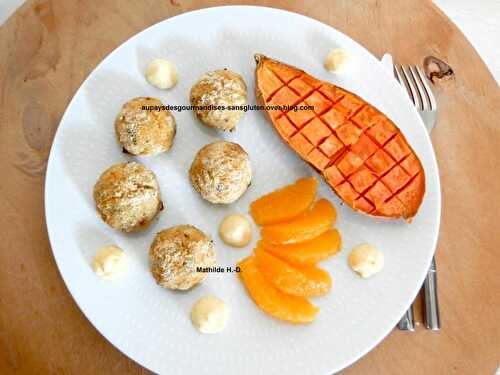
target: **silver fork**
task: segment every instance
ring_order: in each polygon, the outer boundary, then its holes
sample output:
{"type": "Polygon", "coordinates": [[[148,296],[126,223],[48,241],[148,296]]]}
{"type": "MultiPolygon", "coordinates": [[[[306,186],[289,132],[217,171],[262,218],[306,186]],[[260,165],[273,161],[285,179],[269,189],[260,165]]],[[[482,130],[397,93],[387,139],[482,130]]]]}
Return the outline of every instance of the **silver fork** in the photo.
{"type": "MultiPolygon", "coordinates": [[[[435,125],[437,114],[437,103],[433,94],[429,86],[425,75],[420,67],[415,65],[394,65],[390,54],[385,54],[382,59],[382,63],[390,70],[392,70],[395,77],[402,86],[405,87],[409,96],[416,108],[429,133],[431,132],[435,125]]],[[[437,289],[436,264],[434,255],[424,283],[425,323],[426,329],[436,330],[440,330],[440,322],[437,289]]],[[[413,303],[398,323],[398,329],[409,331],[414,331],[413,303]]]]}

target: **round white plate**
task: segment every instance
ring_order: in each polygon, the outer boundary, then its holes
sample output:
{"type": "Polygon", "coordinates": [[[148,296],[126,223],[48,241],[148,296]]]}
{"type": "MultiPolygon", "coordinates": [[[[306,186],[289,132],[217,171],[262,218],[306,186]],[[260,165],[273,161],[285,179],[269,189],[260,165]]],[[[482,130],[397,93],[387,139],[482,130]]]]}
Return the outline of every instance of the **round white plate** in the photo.
{"type": "Polygon", "coordinates": [[[361,46],[335,29],[304,16],[269,8],[236,6],[205,9],[180,15],[152,26],[129,40],[104,59],[81,86],[68,107],[57,132],[50,155],[46,181],[46,219],[53,252],[64,281],[83,312],[102,334],[126,355],[155,372],[173,374],[249,374],[272,373],[295,374],[327,374],[342,369],[373,348],[394,326],[414,297],[422,283],[436,245],[440,213],[440,189],[436,163],[430,140],[421,121],[406,95],[375,58],[361,46]],[[178,129],[173,148],[167,153],[152,158],[134,158],[123,154],[115,139],[113,121],[122,104],[135,96],[153,96],[171,104],[188,104],[189,89],[204,72],[226,67],[242,74],[248,85],[250,103],[254,103],[254,53],[258,52],[302,68],[318,78],[331,81],[361,96],[385,112],[402,130],[422,161],[426,174],[426,195],[419,212],[412,223],[378,220],[354,213],[340,201],[324,183],[320,185],[319,194],[333,201],[338,210],[337,226],[343,236],[343,251],[321,265],[332,274],[334,288],[327,296],[313,300],[322,310],[314,323],[300,326],[287,324],[266,315],[252,302],[235,273],[212,273],[202,285],[188,292],[178,293],[163,289],[156,285],[148,270],[148,248],[156,232],[172,225],[190,223],[212,235],[217,249],[218,264],[230,267],[251,252],[252,246],[242,250],[227,247],[217,237],[217,227],[222,217],[231,212],[248,212],[249,203],[263,194],[314,172],[283,144],[262,112],[247,112],[234,133],[220,133],[202,126],[191,112],[175,113],[178,129]],[[138,159],[157,174],[166,208],[148,231],[134,234],[124,234],[107,227],[96,214],[92,197],[93,185],[101,172],[114,163],[138,159]],[[241,144],[249,153],[254,173],[252,185],[240,200],[229,206],[214,206],[202,200],[188,182],[188,169],[197,149],[218,138],[224,138],[241,144]],[[217,335],[201,335],[192,327],[189,316],[191,305],[207,293],[221,297],[230,307],[230,319],[224,331],[217,335]],[[100,280],[93,272],[89,263],[98,247],[111,243],[122,247],[130,259],[128,274],[115,281],[100,280]],[[386,264],[382,272],[369,280],[363,280],[349,269],[346,260],[350,247],[361,242],[376,244],[385,255],[386,264]],[[175,63],[179,72],[179,83],[173,90],[158,91],[145,81],[143,74],[148,61],[161,56],[175,63]],[[354,63],[349,73],[341,76],[329,74],[322,67],[323,58],[330,49],[342,46],[351,52],[354,63]]]}

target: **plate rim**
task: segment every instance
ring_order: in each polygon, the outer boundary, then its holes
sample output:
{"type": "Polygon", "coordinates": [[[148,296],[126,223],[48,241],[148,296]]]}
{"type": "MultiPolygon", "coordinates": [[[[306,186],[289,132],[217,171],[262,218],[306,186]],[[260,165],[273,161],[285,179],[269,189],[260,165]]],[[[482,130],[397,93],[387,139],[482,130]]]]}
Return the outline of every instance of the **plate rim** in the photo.
{"type": "MultiPolygon", "coordinates": [[[[162,20],[143,29],[130,37],[107,54],[89,73],[76,90],[67,105],[63,115],[60,120],[52,141],[48,158],[44,186],[44,210],[46,227],[52,255],[56,263],[58,272],[77,307],[102,337],[120,352],[140,366],[154,372],[154,370],[134,358],[112,342],[94,323],[89,317],[75,296],[65,276],[61,270],[61,264],[53,248],[55,234],[53,232],[54,224],[52,220],[54,216],[49,207],[49,181],[52,174],[54,162],[54,152],[57,138],[60,133],[61,125],[65,120],[69,109],[82,88],[102,65],[129,42],[151,29],[155,28],[174,19],[190,16],[195,13],[218,12],[227,9],[246,10],[250,9],[274,13],[282,13],[290,16],[302,18],[307,22],[311,22],[331,29],[345,37],[363,49],[380,64],[381,63],[371,51],[348,35],[330,25],[318,20],[302,14],[278,8],[252,5],[224,5],[197,9],[182,13],[162,20]]],[[[410,105],[411,111],[417,114],[419,124],[425,131],[425,139],[431,150],[431,161],[436,171],[436,197],[436,234],[433,239],[433,248],[427,263],[429,267],[436,250],[440,231],[442,208],[441,185],[439,169],[433,144],[423,122],[414,106],[410,105]]],[[[329,373],[340,371],[352,365],[380,344],[394,328],[399,320],[399,317],[385,330],[364,350],[359,351],[349,360],[332,369],[329,373]]],[[[401,315],[408,309],[415,299],[424,281],[427,271],[425,271],[419,279],[420,281],[408,300],[401,315]]],[[[397,85],[393,78],[390,83],[397,86],[408,101],[411,104],[402,87],[397,85]]],[[[384,68],[384,73],[392,78],[384,68]]]]}

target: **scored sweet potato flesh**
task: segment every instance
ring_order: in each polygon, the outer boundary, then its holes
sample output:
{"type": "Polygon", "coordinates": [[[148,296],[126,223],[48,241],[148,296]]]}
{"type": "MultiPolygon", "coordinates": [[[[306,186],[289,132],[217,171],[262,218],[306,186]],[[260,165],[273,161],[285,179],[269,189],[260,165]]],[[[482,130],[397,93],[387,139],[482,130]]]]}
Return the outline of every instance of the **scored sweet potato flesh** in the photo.
{"type": "Polygon", "coordinates": [[[296,68],[260,55],[256,55],[257,64],[256,75],[256,94],[260,104],[283,107],[266,110],[276,130],[289,146],[320,173],[338,196],[353,209],[373,216],[411,219],[417,212],[422,201],[425,190],[425,174],[419,159],[397,126],[376,108],[357,96],[330,83],[319,80],[296,68]],[[283,106],[313,106],[315,110],[287,110],[283,106]]]}

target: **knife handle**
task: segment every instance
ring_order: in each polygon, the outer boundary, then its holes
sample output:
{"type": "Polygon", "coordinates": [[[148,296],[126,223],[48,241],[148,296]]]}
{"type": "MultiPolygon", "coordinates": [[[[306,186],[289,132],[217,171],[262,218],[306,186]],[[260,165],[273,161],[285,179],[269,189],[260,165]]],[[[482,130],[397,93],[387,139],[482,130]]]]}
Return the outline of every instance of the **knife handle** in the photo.
{"type": "Polygon", "coordinates": [[[424,282],[424,290],[425,312],[425,325],[427,329],[435,330],[436,331],[440,330],[440,325],[439,308],[437,290],[437,285],[436,266],[435,259],[433,256],[431,264],[424,282]]]}
{"type": "Polygon", "coordinates": [[[407,331],[414,331],[415,329],[414,325],[413,304],[412,304],[405,313],[397,325],[400,330],[407,331]]]}

